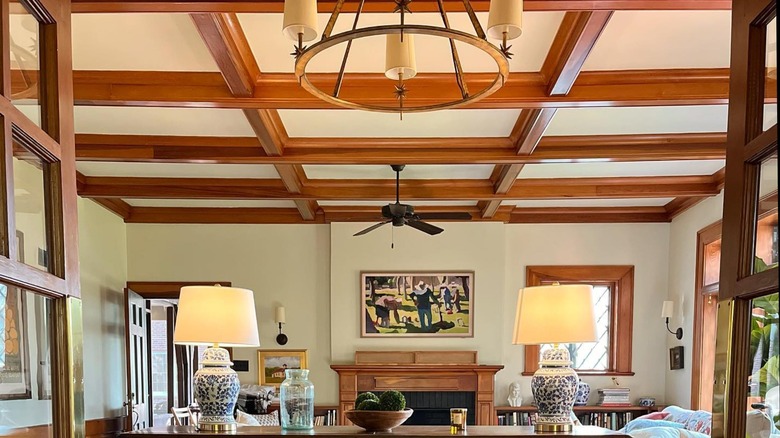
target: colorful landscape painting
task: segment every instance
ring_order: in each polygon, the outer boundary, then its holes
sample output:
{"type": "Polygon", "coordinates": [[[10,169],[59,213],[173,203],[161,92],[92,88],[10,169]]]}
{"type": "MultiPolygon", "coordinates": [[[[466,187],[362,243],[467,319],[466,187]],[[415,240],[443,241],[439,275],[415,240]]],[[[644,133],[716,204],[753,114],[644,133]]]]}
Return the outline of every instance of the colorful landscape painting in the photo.
{"type": "Polygon", "coordinates": [[[266,385],[279,386],[285,379],[285,370],[290,369],[307,369],[307,354],[306,350],[258,350],[258,380],[261,385],[266,385]]]}
{"type": "Polygon", "coordinates": [[[415,337],[473,337],[473,332],[474,272],[439,272],[433,273],[419,272],[415,273],[406,272],[402,273],[361,273],[362,309],[362,337],[385,337],[392,336],[415,337]]]}

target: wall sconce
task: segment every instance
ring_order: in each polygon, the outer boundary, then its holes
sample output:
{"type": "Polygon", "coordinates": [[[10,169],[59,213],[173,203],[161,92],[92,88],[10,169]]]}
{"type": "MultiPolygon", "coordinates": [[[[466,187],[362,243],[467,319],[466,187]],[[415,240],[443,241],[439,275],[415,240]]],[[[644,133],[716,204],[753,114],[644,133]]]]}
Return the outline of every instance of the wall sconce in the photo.
{"type": "Polygon", "coordinates": [[[286,345],[288,341],[288,337],[282,331],[282,326],[285,322],[285,309],[282,305],[276,308],[276,318],[275,318],[279,328],[279,333],[276,338],[276,342],[280,345],[286,345]]]}
{"type": "Polygon", "coordinates": [[[667,330],[671,333],[675,335],[678,340],[681,340],[683,336],[683,330],[680,326],[676,331],[672,331],[669,327],[669,319],[673,316],[674,312],[674,301],[664,301],[662,309],[662,318],[665,318],[667,330]]]}

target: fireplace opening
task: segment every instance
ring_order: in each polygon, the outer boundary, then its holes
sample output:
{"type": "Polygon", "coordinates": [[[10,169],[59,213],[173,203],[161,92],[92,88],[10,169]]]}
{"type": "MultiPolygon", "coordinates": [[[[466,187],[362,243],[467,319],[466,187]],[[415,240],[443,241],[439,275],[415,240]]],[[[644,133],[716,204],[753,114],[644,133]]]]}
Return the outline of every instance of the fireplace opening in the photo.
{"type": "Polygon", "coordinates": [[[402,391],[407,403],[407,407],[413,409],[414,413],[410,417],[403,425],[450,425],[449,408],[468,408],[467,420],[467,424],[472,425],[476,424],[475,419],[475,392],[469,391],[402,391]]]}

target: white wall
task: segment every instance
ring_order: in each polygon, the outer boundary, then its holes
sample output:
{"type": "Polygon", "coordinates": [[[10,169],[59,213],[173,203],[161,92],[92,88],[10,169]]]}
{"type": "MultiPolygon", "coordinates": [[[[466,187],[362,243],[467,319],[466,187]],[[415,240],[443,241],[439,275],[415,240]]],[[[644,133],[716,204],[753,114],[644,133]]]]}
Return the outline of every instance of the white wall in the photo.
{"type": "Polygon", "coordinates": [[[502,325],[497,323],[502,312],[504,284],[504,225],[500,223],[450,223],[442,225],[447,230],[440,235],[432,237],[409,227],[394,229],[386,227],[360,237],[353,237],[354,233],[364,228],[369,224],[335,223],[331,225],[331,329],[333,360],[336,364],[353,362],[355,350],[413,350],[418,349],[441,350],[478,350],[481,363],[499,364],[502,356],[502,325]],[[469,304],[474,313],[474,338],[360,338],[361,296],[360,271],[404,271],[475,271],[474,288],[469,304]],[[395,249],[391,249],[391,232],[395,238],[395,249]]]}
{"type": "MultiPolygon", "coordinates": [[[[322,404],[336,402],[336,374],[330,368],[330,315],[329,276],[330,262],[329,227],[324,225],[179,225],[129,224],[128,229],[128,278],[134,281],[230,281],[235,286],[254,290],[259,325],[261,349],[307,349],[311,379],[315,382],[315,400],[322,404]],[[286,323],[283,328],[289,339],[288,345],[281,347],[274,342],[278,329],[274,321],[274,311],[279,304],[286,307],[286,323]]],[[[250,360],[250,371],[238,373],[242,383],[257,383],[257,349],[234,349],[234,359],[250,360]]]]}
{"type": "Polygon", "coordinates": [[[113,417],[121,415],[126,392],[124,364],[125,347],[124,328],[124,289],[127,279],[127,243],[126,226],[122,219],[90,200],[78,198],[79,226],[79,255],[83,321],[85,414],[86,419],[113,417]]]}
{"type": "MultiPolygon", "coordinates": [[[[663,390],[665,355],[665,332],[658,317],[666,293],[669,232],[668,224],[553,224],[549,225],[508,225],[506,236],[506,294],[503,316],[504,350],[503,363],[507,366],[499,376],[497,398],[505,402],[510,381],[521,380],[524,400],[531,400],[530,377],[521,377],[525,351],[522,346],[511,345],[510,333],[513,327],[518,290],[525,285],[525,270],[527,265],[635,265],[632,367],[635,377],[618,377],[619,384],[630,388],[632,400],[642,396],[655,396],[660,404],[665,399],[663,390]]],[[[591,385],[591,403],[596,403],[596,388],[613,386],[610,378],[586,376],[583,380],[591,385]]]]}
{"type": "Polygon", "coordinates": [[[696,259],[696,241],[698,231],[721,219],[722,215],[723,193],[715,197],[707,199],[681,214],[672,221],[670,235],[668,300],[674,301],[677,315],[669,321],[672,328],[683,327],[684,334],[683,339],[678,341],[673,335],[669,334],[666,339],[666,347],[669,348],[680,345],[684,346],[684,360],[685,368],[681,370],[669,370],[666,365],[666,403],[678,405],[686,408],[690,407],[691,394],[693,335],[696,259]]]}
{"type": "MultiPolygon", "coordinates": [[[[478,349],[481,363],[506,365],[497,377],[496,404],[505,404],[509,382],[522,379],[526,402],[531,399],[529,378],[520,377],[524,348],[510,344],[517,290],[525,284],[526,265],[561,264],[622,264],[635,266],[633,377],[619,377],[620,383],[631,388],[633,397],[654,396],[660,404],[666,401],[667,335],[660,316],[661,305],[668,295],[670,224],[505,225],[500,223],[446,223],[443,235],[431,237],[410,228],[396,229],[384,228],[362,237],[351,236],[368,224],[338,223],[329,225],[128,225],[128,278],[132,280],[208,281],[223,280],[255,290],[262,348],[276,348],[273,309],[280,304],[286,305],[288,324],[284,327],[291,340],[286,348],[307,348],[318,403],[337,403],[337,377],[329,364],[351,362],[356,349],[478,349]],[[475,272],[475,322],[473,338],[385,338],[360,338],[360,272],[371,270],[471,270],[475,272]],[[394,233],[395,249],[389,247],[394,233]]],[[[255,349],[238,349],[235,358],[251,360],[251,372],[239,374],[244,384],[257,381],[255,349]]],[[[612,384],[609,378],[584,378],[594,389],[612,384]]]]}

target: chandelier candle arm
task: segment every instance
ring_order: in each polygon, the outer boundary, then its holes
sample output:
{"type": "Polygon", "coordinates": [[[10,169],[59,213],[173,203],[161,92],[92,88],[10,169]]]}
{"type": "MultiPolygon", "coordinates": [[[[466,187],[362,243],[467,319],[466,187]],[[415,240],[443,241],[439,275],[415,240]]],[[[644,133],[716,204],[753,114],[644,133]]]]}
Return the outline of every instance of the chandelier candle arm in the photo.
{"type": "MultiPolygon", "coordinates": [[[[334,92],[333,96],[337,98],[339,95],[345,72],[345,70],[352,44],[353,40],[349,40],[347,44],[338,75],[336,83],[334,88],[334,92]]],[[[357,27],[359,20],[360,15],[364,6],[365,0],[361,0],[358,7],[353,24],[352,28],[353,32],[357,27]]]]}
{"type": "MultiPolygon", "coordinates": [[[[457,48],[453,39],[449,39],[450,48],[456,75],[456,81],[461,92],[462,98],[467,98],[469,94],[467,85],[463,77],[463,71],[457,48]]],[[[450,24],[444,8],[443,0],[437,0],[438,8],[446,29],[451,29],[450,24]]]]}

